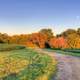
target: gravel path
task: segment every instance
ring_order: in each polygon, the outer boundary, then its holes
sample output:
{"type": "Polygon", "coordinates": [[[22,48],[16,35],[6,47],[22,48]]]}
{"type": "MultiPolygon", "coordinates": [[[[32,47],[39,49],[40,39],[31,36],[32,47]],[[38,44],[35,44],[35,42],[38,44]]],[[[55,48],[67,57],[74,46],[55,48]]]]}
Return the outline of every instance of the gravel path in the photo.
{"type": "Polygon", "coordinates": [[[36,50],[39,51],[40,53],[40,51],[53,57],[54,55],[58,62],[57,68],[58,66],[58,70],[56,75],[54,79],[51,80],[80,80],[80,58],[79,57],[75,57],[61,54],[57,53],[54,53],[50,51],[45,51],[40,49],[36,50]]]}
{"type": "MultiPolygon", "coordinates": [[[[55,78],[55,80],[80,80],[80,58],[71,56],[64,55],[60,54],[60,56],[57,52],[55,55],[56,59],[57,57],[58,63],[58,70],[57,74],[55,78]]],[[[53,80],[54,80],[54,79],[53,78],[53,80]]]]}

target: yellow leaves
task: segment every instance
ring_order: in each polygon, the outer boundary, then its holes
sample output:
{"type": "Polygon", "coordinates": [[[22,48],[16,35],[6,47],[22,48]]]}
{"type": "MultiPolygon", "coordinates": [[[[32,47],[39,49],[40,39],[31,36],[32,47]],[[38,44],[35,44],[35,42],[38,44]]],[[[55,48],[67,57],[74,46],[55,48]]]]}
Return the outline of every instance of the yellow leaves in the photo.
{"type": "Polygon", "coordinates": [[[80,36],[76,34],[70,34],[71,35],[68,35],[67,39],[69,49],[70,48],[79,49],[80,47],[80,36]]]}
{"type": "Polygon", "coordinates": [[[4,64],[5,61],[5,57],[4,56],[0,56],[0,64],[4,64]]]}
{"type": "Polygon", "coordinates": [[[15,60],[13,61],[8,65],[10,68],[10,73],[17,73],[21,70],[25,68],[28,64],[28,61],[26,60],[17,60],[19,61],[15,60]]]}
{"type": "Polygon", "coordinates": [[[35,80],[48,80],[48,75],[43,75],[39,77],[35,80]]]}
{"type": "Polygon", "coordinates": [[[3,77],[12,73],[17,73],[24,69],[26,67],[28,67],[26,66],[30,63],[26,60],[24,59],[16,59],[7,57],[2,55],[2,57],[0,54],[0,77],[3,77]]]}
{"type": "Polygon", "coordinates": [[[48,76],[46,75],[42,76],[42,79],[40,80],[48,80],[48,76]]]}

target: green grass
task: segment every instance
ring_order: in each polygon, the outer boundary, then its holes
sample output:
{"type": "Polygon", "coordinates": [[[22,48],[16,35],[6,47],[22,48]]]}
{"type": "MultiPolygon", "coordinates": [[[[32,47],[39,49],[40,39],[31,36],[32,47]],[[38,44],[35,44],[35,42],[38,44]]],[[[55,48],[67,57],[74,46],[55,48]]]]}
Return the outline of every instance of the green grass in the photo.
{"type": "Polygon", "coordinates": [[[73,49],[62,50],[58,49],[60,50],[56,49],[44,49],[50,51],[51,51],[62,54],[74,56],[80,57],[80,49],[75,49],[71,50],[73,49]]]}
{"type": "Polygon", "coordinates": [[[13,44],[0,44],[0,51],[9,51],[13,50],[24,49],[26,47],[24,46],[13,44]]]}
{"type": "MultiPolygon", "coordinates": [[[[32,49],[25,48],[23,49],[17,49],[16,51],[16,48],[14,49],[9,50],[5,49],[8,47],[11,48],[8,46],[10,46],[12,45],[7,45],[6,46],[7,47],[3,49],[5,50],[4,51],[0,51],[0,60],[3,62],[0,62],[0,69],[5,70],[1,72],[0,73],[0,79],[5,80],[49,80],[52,74],[55,74],[56,68],[56,63],[55,59],[53,60],[50,56],[43,54],[41,54],[37,52],[32,49]],[[23,65],[25,64],[23,63],[20,64],[21,61],[25,61],[24,60],[28,62],[27,65],[23,65]],[[9,70],[8,68],[9,66],[9,70]],[[12,70],[14,71],[11,71],[12,70]]],[[[6,45],[4,43],[4,45],[1,44],[0,48],[4,47],[6,45]]],[[[13,44],[12,46],[13,47],[13,44]]]]}
{"type": "Polygon", "coordinates": [[[80,49],[64,49],[63,51],[75,53],[80,53],[80,49]]]}

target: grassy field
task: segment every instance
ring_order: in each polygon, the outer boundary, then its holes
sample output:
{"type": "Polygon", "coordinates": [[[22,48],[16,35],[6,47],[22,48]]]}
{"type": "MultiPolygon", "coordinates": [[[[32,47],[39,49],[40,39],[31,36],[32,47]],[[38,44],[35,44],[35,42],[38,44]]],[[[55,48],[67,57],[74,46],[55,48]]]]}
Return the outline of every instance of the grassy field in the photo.
{"type": "Polygon", "coordinates": [[[24,46],[13,44],[0,44],[0,51],[6,51],[17,50],[20,49],[18,50],[23,49],[26,47],[24,46]]]}
{"type": "Polygon", "coordinates": [[[5,45],[1,44],[0,47],[0,80],[50,80],[52,74],[55,74],[56,68],[56,64],[57,64],[56,60],[51,58],[50,56],[43,54],[41,54],[31,49],[26,48],[22,46],[12,45],[5,44],[7,45],[5,45]]]}
{"type": "Polygon", "coordinates": [[[47,50],[52,51],[58,53],[68,55],[80,57],[80,49],[67,49],[63,50],[55,49],[44,49],[47,50]]]}

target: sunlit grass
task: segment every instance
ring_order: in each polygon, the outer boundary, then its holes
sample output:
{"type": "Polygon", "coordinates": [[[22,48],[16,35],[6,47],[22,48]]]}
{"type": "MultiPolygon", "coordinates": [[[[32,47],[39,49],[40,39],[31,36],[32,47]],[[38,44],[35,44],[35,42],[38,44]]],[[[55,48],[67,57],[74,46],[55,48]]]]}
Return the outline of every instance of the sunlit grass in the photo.
{"type": "Polygon", "coordinates": [[[31,49],[25,48],[23,49],[16,50],[6,51],[0,52],[0,79],[7,80],[49,80],[52,74],[55,74],[56,69],[56,65],[57,63],[54,57],[53,60],[50,56],[43,54],[41,54],[31,49]]]}

